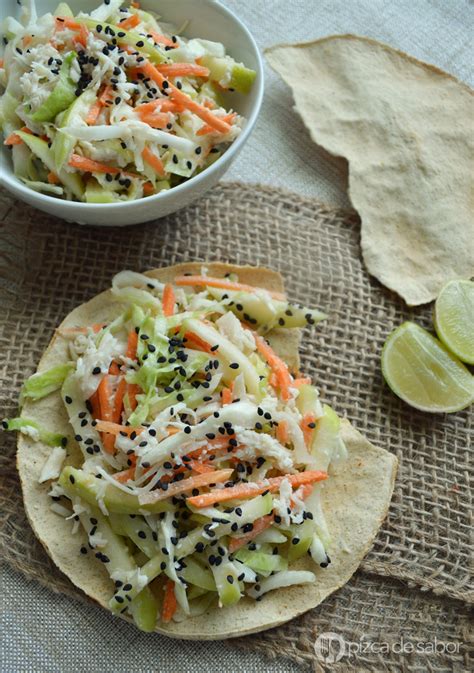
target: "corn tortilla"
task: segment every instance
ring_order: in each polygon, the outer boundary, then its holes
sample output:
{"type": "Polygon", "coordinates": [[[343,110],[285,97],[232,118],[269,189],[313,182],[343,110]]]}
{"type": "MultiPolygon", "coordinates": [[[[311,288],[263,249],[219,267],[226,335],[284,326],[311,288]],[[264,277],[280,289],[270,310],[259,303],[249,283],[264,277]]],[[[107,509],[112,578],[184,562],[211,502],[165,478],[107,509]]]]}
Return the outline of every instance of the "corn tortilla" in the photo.
{"type": "Polygon", "coordinates": [[[363,260],[369,272],[388,288],[401,296],[409,306],[424,304],[435,298],[447,281],[456,278],[467,279],[474,275],[474,219],[473,215],[474,137],[474,94],[469,87],[443,71],[372,39],[350,35],[337,35],[306,43],[271,47],[266,53],[269,63],[292,89],[296,108],[314,140],[334,155],[345,157],[349,163],[349,196],[362,221],[361,242],[363,260]]]}
{"type": "MultiPolygon", "coordinates": [[[[322,485],[323,505],[332,539],[329,551],[332,561],[328,568],[322,570],[307,556],[292,567],[314,571],[317,576],[317,583],[277,590],[268,594],[259,602],[245,598],[231,608],[213,609],[201,616],[167,624],[158,623],[156,631],[174,637],[186,639],[213,640],[239,636],[264,630],[281,624],[320,604],[325,598],[348,581],[371,546],[379,528],[387,513],[393,489],[397,463],[395,456],[384,450],[373,446],[348,423],[343,421],[343,436],[349,451],[349,459],[322,485]]],[[[71,535],[71,523],[50,510],[49,484],[38,484],[38,478],[50,449],[20,434],[18,442],[17,464],[20,475],[26,512],[32,528],[56,566],[84,593],[106,608],[113,593],[113,585],[103,565],[90,555],[80,555],[79,548],[88,541],[82,527],[76,535],[71,535]]],[[[107,290],[68,314],[61,327],[76,327],[109,320],[120,312],[119,304],[114,303],[111,293],[107,290]]],[[[59,432],[69,434],[67,416],[58,392],[37,402],[25,404],[23,415],[59,432]]],[[[267,269],[216,264],[209,264],[209,274],[220,276],[235,271],[242,282],[278,291],[284,290],[281,275],[267,269]]],[[[272,344],[294,369],[298,367],[299,330],[277,330],[271,336],[272,344]]],[[[67,340],[56,334],[39,364],[38,371],[42,371],[67,359],[67,340]]],[[[170,282],[177,275],[187,272],[198,273],[201,265],[187,264],[150,271],[147,275],[170,282]]],[[[69,449],[68,462],[80,464],[81,458],[79,450],[69,449]]]]}

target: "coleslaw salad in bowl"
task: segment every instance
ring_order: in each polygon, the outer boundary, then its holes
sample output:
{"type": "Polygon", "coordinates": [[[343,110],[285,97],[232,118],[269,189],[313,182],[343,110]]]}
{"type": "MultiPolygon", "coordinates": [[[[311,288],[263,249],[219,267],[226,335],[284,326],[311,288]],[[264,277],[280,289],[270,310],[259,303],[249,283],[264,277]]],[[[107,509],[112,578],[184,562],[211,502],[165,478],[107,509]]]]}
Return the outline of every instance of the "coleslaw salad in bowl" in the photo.
{"type": "Polygon", "coordinates": [[[247,140],[258,115],[263,93],[262,63],[256,45],[245,27],[221,4],[207,0],[197,5],[190,0],[139,3],[120,0],[106,0],[97,7],[91,2],[51,3],[46,0],[23,0],[20,10],[13,2],[7,3],[7,17],[2,21],[3,43],[0,64],[0,121],[3,133],[2,182],[7,189],[30,204],[65,219],[88,224],[131,224],[158,218],[189,204],[217,182],[247,140]]]}

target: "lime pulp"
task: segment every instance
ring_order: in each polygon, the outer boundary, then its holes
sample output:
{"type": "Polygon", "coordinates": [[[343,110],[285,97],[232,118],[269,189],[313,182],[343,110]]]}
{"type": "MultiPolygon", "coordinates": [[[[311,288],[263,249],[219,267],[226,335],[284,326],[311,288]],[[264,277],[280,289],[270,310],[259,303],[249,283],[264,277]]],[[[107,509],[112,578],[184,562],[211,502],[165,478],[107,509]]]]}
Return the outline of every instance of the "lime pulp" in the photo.
{"type": "Polygon", "coordinates": [[[437,339],[421,327],[411,322],[406,322],[391,333],[385,343],[382,353],[382,373],[387,383],[394,393],[411,406],[426,412],[438,413],[458,411],[470,405],[474,400],[474,378],[463,364],[437,339]]]}
{"type": "Polygon", "coordinates": [[[474,365],[474,282],[467,280],[453,280],[444,286],[435,303],[434,316],[434,324],[438,337],[447,347],[453,353],[462,361],[474,365]]]}

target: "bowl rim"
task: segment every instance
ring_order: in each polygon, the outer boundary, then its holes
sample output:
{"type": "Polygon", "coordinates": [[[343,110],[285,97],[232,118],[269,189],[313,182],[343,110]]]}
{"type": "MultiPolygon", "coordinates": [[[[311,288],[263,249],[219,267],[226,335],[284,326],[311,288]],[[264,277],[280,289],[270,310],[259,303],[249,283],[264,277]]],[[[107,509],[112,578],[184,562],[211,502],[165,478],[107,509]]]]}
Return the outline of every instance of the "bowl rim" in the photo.
{"type": "Polygon", "coordinates": [[[252,46],[256,60],[256,68],[257,76],[253,85],[257,87],[255,103],[242,131],[237,138],[213,164],[184,182],[170,189],[147,198],[117,203],[86,203],[61,199],[32,190],[15,177],[10,167],[0,173],[0,184],[12,186],[16,193],[23,193],[29,198],[45,204],[59,205],[66,210],[73,210],[80,209],[85,211],[100,210],[115,211],[136,208],[138,203],[146,202],[147,205],[159,202],[165,202],[198,185],[200,181],[210,177],[222,168],[223,164],[230,163],[246,142],[254,127],[261,109],[264,93],[264,66],[261,52],[251,32],[237,15],[218,0],[207,0],[209,7],[220,12],[230,18],[246,36],[252,46]]]}

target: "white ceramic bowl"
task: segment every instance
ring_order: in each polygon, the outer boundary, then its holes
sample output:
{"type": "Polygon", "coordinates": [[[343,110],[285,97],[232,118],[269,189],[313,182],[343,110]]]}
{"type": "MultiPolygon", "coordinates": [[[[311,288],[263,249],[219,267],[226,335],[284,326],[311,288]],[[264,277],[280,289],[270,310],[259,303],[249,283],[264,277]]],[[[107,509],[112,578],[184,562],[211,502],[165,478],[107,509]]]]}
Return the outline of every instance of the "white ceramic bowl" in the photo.
{"type": "MultiPolygon", "coordinates": [[[[167,21],[179,26],[188,21],[185,37],[197,37],[222,42],[229,54],[257,72],[257,78],[249,95],[232,94],[232,107],[247,120],[244,130],[237,139],[214,164],[198,175],[162,194],[135,201],[116,204],[85,204],[66,201],[32,191],[14,176],[8,151],[1,143],[0,158],[0,183],[16,197],[39,209],[68,221],[83,224],[109,226],[136,224],[156,219],[176,211],[200,197],[217,183],[236,157],[247,140],[256,122],[262,102],[264,85],[263,64],[258,48],[249,31],[234,14],[215,0],[142,0],[142,8],[156,11],[167,21]]],[[[68,0],[73,12],[88,11],[99,5],[99,0],[68,0]]],[[[1,16],[17,16],[19,7],[16,0],[0,0],[2,7],[1,16]]],[[[55,10],[59,0],[36,0],[39,15],[55,10]]]]}

